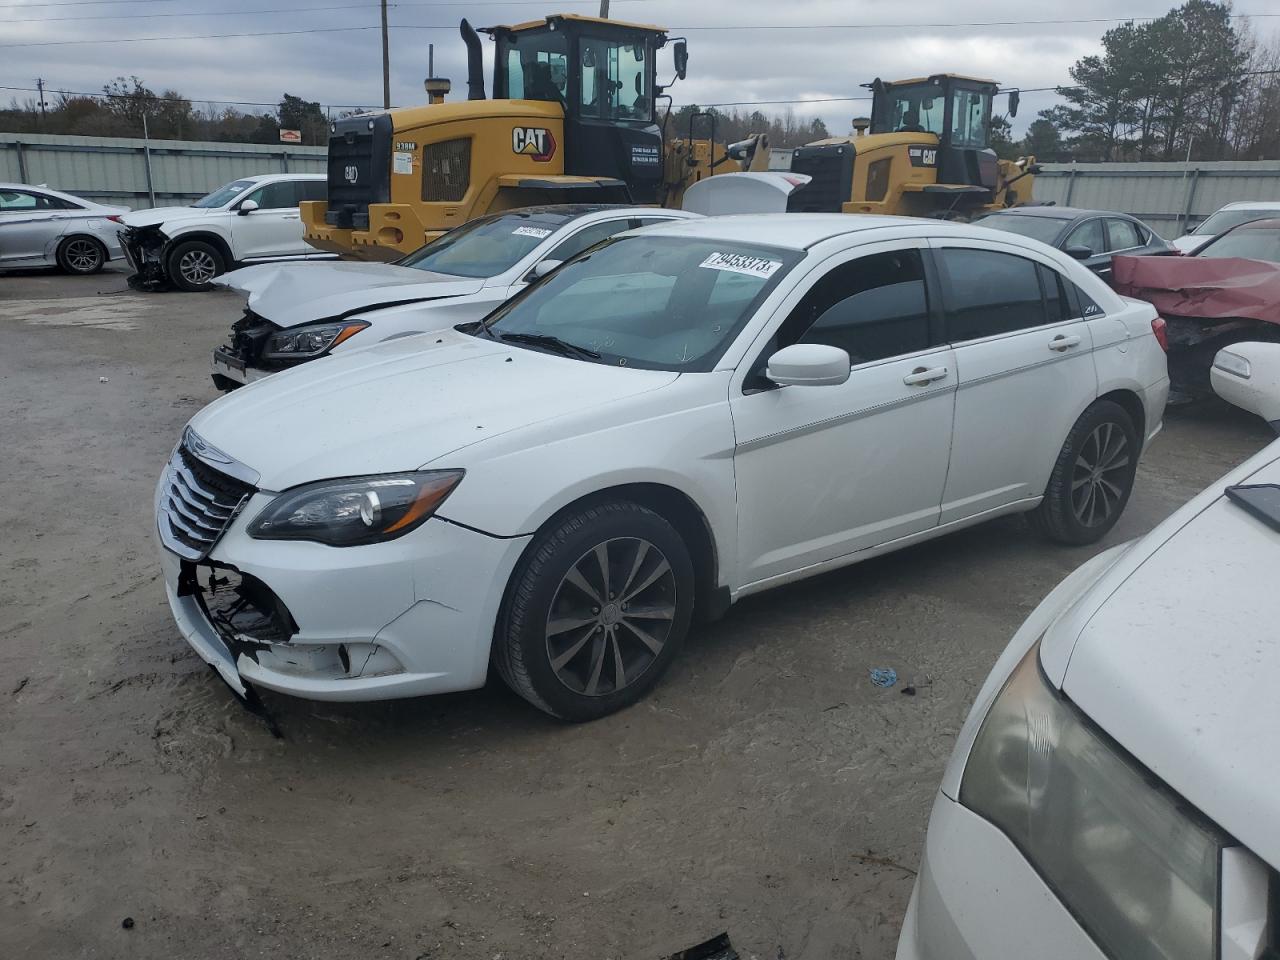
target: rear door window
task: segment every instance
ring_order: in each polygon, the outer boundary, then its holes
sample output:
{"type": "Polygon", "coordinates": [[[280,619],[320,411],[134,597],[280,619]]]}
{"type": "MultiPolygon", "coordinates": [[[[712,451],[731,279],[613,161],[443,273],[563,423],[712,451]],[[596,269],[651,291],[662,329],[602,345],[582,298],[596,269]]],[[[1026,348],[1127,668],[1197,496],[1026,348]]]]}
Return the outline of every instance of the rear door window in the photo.
{"type": "Polygon", "coordinates": [[[296,181],[295,184],[299,201],[323,201],[327,199],[327,183],[323,180],[308,180],[304,181],[296,181]]]}
{"type": "Polygon", "coordinates": [[[298,197],[297,184],[293,181],[278,181],[265,185],[253,194],[252,198],[256,200],[260,209],[267,210],[296,208],[298,204],[298,197]]]}
{"type": "Polygon", "coordinates": [[[937,259],[943,279],[947,337],[952,344],[1042,326],[1048,322],[1036,262],[1023,257],[997,251],[946,247],[937,251],[937,259]]]}
{"type": "Polygon", "coordinates": [[[1126,250],[1144,245],[1145,241],[1139,229],[1133,222],[1116,218],[1108,218],[1107,223],[1107,229],[1109,237],[1109,250],[1126,250]]]}

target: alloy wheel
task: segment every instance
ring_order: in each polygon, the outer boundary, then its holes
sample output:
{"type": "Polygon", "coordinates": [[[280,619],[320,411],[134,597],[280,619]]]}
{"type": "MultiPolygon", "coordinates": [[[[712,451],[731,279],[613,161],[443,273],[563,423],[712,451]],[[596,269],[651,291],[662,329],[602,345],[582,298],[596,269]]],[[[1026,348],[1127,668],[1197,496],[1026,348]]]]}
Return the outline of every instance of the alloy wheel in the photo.
{"type": "Polygon", "coordinates": [[[213,257],[205,250],[190,250],[183,254],[179,261],[179,270],[183,279],[193,285],[201,285],[210,281],[216,274],[217,266],[213,257]]]}
{"type": "Polygon", "coordinates": [[[638,681],[662,652],[670,633],[677,607],[676,582],[670,562],[658,547],[646,540],[637,538],[614,538],[599,544],[583,555],[569,569],[556,589],[546,624],[546,651],[554,674],[565,687],[583,696],[597,697],[615,693],[638,681]]]}
{"type": "Polygon", "coordinates": [[[1098,425],[1087,437],[1075,461],[1071,485],[1071,506],[1077,521],[1088,528],[1106,524],[1125,498],[1123,482],[1130,465],[1129,442],[1126,433],[1119,425],[1109,421],[1098,425]]]}
{"type": "Polygon", "coordinates": [[[75,272],[92,272],[100,265],[102,257],[100,248],[95,242],[85,239],[77,239],[70,242],[67,246],[65,253],[67,263],[75,272]]]}

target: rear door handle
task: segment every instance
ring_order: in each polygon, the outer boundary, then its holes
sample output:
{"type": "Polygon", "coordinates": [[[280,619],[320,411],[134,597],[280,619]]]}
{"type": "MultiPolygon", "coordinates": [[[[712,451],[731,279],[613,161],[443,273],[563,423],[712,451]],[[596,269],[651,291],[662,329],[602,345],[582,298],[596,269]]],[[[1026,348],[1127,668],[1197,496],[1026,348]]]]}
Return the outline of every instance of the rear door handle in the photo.
{"type": "Polygon", "coordinates": [[[1081,343],[1081,337],[1078,335],[1058,335],[1051,340],[1048,345],[1049,349],[1058,352],[1064,352],[1069,349],[1076,347],[1081,343]]]}
{"type": "Polygon", "coordinates": [[[911,386],[923,386],[933,382],[945,379],[948,375],[948,369],[944,367],[931,368],[919,367],[903,378],[904,384],[911,386]]]}

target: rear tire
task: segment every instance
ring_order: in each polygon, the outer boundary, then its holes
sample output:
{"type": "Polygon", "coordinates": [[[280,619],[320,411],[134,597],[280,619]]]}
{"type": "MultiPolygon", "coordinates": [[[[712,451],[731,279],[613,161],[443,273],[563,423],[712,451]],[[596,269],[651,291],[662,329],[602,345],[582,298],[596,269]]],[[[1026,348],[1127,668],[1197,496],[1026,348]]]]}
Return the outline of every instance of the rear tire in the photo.
{"type": "Polygon", "coordinates": [[[1041,503],[1028,517],[1032,527],[1049,539],[1069,545],[1091,544],[1102,538],[1117,522],[1132,491],[1141,444],[1131,417],[1118,403],[1100,399],[1084,411],[1073,426],[1059,453],[1041,503]]]}
{"type": "Polygon", "coordinates": [[[104,267],[108,259],[108,253],[105,246],[99,241],[91,237],[81,236],[74,236],[64,239],[59,245],[55,254],[58,265],[63,272],[74,275],[91,275],[100,272],[104,267]]]}
{"type": "Polygon", "coordinates": [[[210,289],[210,280],[226,271],[226,262],[221,252],[211,244],[197,239],[177,243],[167,258],[167,274],[176,287],[187,292],[196,292],[210,289]]]}
{"type": "Polygon", "coordinates": [[[687,634],[693,609],[695,578],[688,549],[676,530],[660,515],[634,502],[619,500],[583,507],[537,535],[513,574],[495,635],[493,660],[505,682],[517,693],[546,713],[573,722],[595,720],[632,704],[654,687],[675,657],[687,634]]]}

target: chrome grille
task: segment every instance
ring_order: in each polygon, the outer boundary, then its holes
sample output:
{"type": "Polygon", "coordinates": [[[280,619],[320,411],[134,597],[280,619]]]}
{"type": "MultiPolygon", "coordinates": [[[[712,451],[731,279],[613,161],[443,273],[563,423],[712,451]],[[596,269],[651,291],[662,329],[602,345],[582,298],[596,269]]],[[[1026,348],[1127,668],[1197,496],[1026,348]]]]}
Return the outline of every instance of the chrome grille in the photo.
{"type": "MultiPolygon", "coordinates": [[[[160,497],[158,524],[160,535],[166,546],[183,558],[194,561],[204,559],[255,489],[253,485],[218,469],[194,453],[191,449],[214,450],[188,431],[168,463],[160,497]]],[[[233,461],[226,458],[227,466],[241,467],[233,461]]]]}

